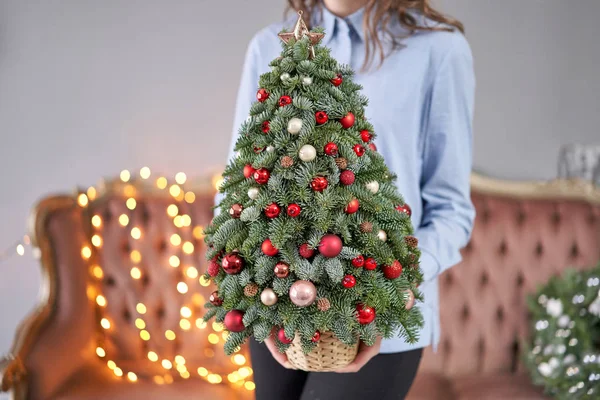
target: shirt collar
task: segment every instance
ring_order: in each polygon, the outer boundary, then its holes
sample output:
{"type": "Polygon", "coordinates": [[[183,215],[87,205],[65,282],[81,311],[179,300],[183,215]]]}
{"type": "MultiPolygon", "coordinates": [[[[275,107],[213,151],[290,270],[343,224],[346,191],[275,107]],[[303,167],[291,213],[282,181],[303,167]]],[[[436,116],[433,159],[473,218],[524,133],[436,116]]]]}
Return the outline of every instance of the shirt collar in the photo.
{"type": "Polygon", "coordinates": [[[313,17],[313,26],[322,26],[325,30],[325,36],[322,42],[326,45],[330,42],[335,35],[338,34],[339,29],[338,24],[346,23],[354,29],[361,41],[364,41],[363,23],[364,11],[364,7],[361,8],[345,18],[341,18],[331,13],[321,2],[320,12],[316,12],[313,17]]]}

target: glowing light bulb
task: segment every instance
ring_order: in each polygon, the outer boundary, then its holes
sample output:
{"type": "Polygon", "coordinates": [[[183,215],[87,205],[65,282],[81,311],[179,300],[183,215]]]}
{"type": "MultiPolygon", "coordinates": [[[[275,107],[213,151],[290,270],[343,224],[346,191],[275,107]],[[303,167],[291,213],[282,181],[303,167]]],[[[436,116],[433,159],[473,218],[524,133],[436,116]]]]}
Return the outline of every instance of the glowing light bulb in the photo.
{"type": "Polygon", "coordinates": [[[126,184],[124,188],[123,193],[126,197],[134,197],[136,193],[136,190],[134,186],[130,184],[126,184]]]}
{"type": "Polygon", "coordinates": [[[101,307],[105,307],[107,304],[106,298],[102,295],[98,295],[96,298],[96,303],[101,307]]]}
{"type": "Polygon", "coordinates": [[[205,347],[204,352],[205,357],[210,358],[214,357],[215,353],[211,348],[206,348],[205,347]]]}
{"type": "Polygon", "coordinates": [[[16,251],[18,255],[23,256],[25,252],[25,249],[23,245],[22,244],[18,244],[16,248],[16,251]]]}
{"type": "Polygon", "coordinates": [[[187,193],[186,191],[184,198],[186,202],[190,204],[194,202],[196,198],[196,196],[194,192],[188,191],[187,193]]]}
{"type": "Polygon", "coordinates": [[[101,247],[102,245],[102,238],[97,234],[96,234],[92,236],[91,240],[92,244],[96,247],[101,247]]]}
{"type": "Polygon", "coordinates": [[[163,359],[161,363],[162,367],[169,370],[172,368],[172,364],[171,361],[167,360],[168,359],[163,359]]]}
{"type": "Polygon", "coordinates": [[[185,371],[187,371],[187,369],[185,365],[180,364],[176,365],[176,367],[177,371],[181,373],[185,371]]]}
{"type": "Polygon", "coordinates": [[[173,222],[176,227],[179,228],[183,227],[182,216],[178,215],[175,218],[174,216],[173,222]]]}
{"type": "Polygon", "coordinates": [[[96,350],[96,354],[100,357],[102,358],[106,356],[106,354],[105,350],[101,347],[97,347],[96,350]]]}
{"type": "Polygon", "coordinates": [[[180,311],[181,316],[185,318],[190,318],[192,314],[192,310],[189,307],[185,306],[181,308],[180,311]]]}
{"type": "Polygon", "coordinates": [[[181,194],[181,188],[177,185],[171,185],[169,189],[170,196],[177,197],[181,194]]]}
{"type": "Polygon", "coordinates": [[[185,319],[181,319],[180,322],[180,328],[185,331],[189,331],[191,328],[191,324],[189,320],[185,319]]]}
{"type": "Polygon", "coordinates": [[[135,326],[139,329],[145,329],[146,325],[145,321],[140,318],[137,318],[135,321],[135,326]]]}
{"type": "Polygon", "coordinates": [[[133,229],[132,227],[131,234],[132,238],[136,239],[136,240],[141,238],[141,232],[140,228],[136,227],[134,227],[133,229]]]}
{"type": "Polygon", "coordinates": [[[149,351],[147,356],[150,361],[154,362],[158,361],[158,354],[153,351],[149,351]]]}
{"type": "Polygon", "coordinates": [[[220,340],[217,334],[212,333],[208,335],[208,339],[209,343],[213,344],[217,344],[220,340]]]}
{"type": "Polygon", "coordinates": [[[203,319],[199,318],[197,319],[196,320],[196,324],[197,328],[202,329],[206,328],[207,324],[203,319]]]}
{"type": "Polygon", "coordinates": [[[226,341],[228,339],[229,333],[230,332],[225,331],[221,333],[221,335],[222,339],[226,341]]]}
{"type": "Polygon", "coordinates": [[[170,384],[173,383],[173,377],[170,375],[165,375],[164,378],[166,384],[170,384]]]}
{"type": "Polygon", "coordinates": [[[78,204],[82,207],[86,207],[88,204],[88,198],[86,194],[82,193],[78,196],[77,200],[78,204]]]}
{"type": "Polygon", "coordinates": [[[131,197],[126,200],[126,207],[131,210],[134,210],[136,207],[137,203],[135,199],[131,197]]]}
{"type": "Polygon", "coordinates": [[[190,242],[188,241],[183,244],[182,248],[185,254],[192,254],[194,251],[194,245],[190,242]]]}
{"type": "Polygon", "coordinates": [[[125,226],[127,226],[129,222],[129,218],[128,215],[124,214],[120,214],[118,221],[119,220],[120,225],[125,226]]]}
{"type": "Polygon", "coordinates": [[[197,370],[198,375],[204,377],[206,377],[208,375],[208,371],[207,369],[203,367],[199,367],[197,370]]]}
{"type": "Polygon", "coordinates": [[[179,282],[177,285],[177,291],[182,294],[184,294],[188,292],[188,287],[186,283],[184,282],[179,282]]]}
{"type": "Polygon", "coordinates": [[[214,175],[212,179],[213,186],[214,186],[216,190],[219,190],[224,181],[223,177],[220,175],[214,175]]]}
{"type": "Polygon", "coordinates": [[[144,314],[148,311],[147,310],[146,306],[142,303],[138,303],[136,306],[136,310],[138,313],[143,315],[144,314]]]}
{"type": "Polygon", "coordinates": [[[131,177],[131,173],[127,170],[122,170],[120,174],[120,178],[123,182],[127,182],[129,181],[131,177]]]}
{"type": "Polygon", "coordinates": [[[133,263],[137,263],[141,262],[142,257],[140,252],[137,250],[133,250],[130,254],[130,258],[133,263]]]}
{"type": "Polygon", "coordinates": [[[81,251],[81,254],[84,259],[88,259],[91,257],[92,253],[91,248],[87,246],[84,246],[81,251]]]}
{"type": "Polygon", "coordinates": [[[168,183],[166,178],[164,177],[159,177],[156,182],[157,187],[160,189],[164,189],[166,188],[168,183]]]}
{"type": "Polygon", "coordinates": [[[212,326],[213,330],[217,332],[220,332],[224,330],[224,328],[223,324],[219,323],[215,321],[213,321],[212,326]]]}
{"type": "Polygon", "coordinates": [[[210,285],[210,280],[208,280],[203,274],[201,277],[200,275],[199,281],[200,285],[206,287],[210,285]]]}
{"type": "Polygon", "coordinates": [[[200,240],[204,238],[204,227],[202,226],[195,226],[193,229],[193,235],[196,239],[200,240]]]}
{"type": "Polygon", "coordinates": [[[244,379],[251,375],[252,372],[250,368],[246,367],[243,367],[238,370],[240,377],[244,379]]]}
{"type": "Polygon", "coordinates": [[[178,256],[172,255],[169,259],[169,264],[173,267],[175,268],[179,266],[180,264],[180,260],[178,256]]]}
{"type": "Polygon", "coordinates": [[[107,363],[108,368],[112,370],[113,370],[117,367],[115,362],[111,360],[108,360],[107,363]]]}
{"type": "Polygon", "coordinates": [[[175,246],[179,246],[180,245],[182,241],[180,236],[176,233],[171,235],[170,240],[171,244],[175,246]]]}
{"type": "Polygon", "coordinates": [[[97,194],[97,193],[96,189],[92,186],[87,189],[87,198],[88,196],[89,200],[93,200],[96,198],[97,194]]]}
{"type": "Polygon", "coordinates": [[[191,225],[191,218],[189,215],[185,214],[181,216],[181,222],[184,227],[187,227],[191,225]]]}
{"type": "Polygon", "coordinates": [[[188,267],[186,271],[186,274],[189,278],[194,279],[198,277],[198,270],[194,267],[188,267]]]}
{"type": "Polygon", "coordinates": [[[102,225],[102,220],[100,216],[98,215],[94,215],[91,220],[93,226],[98,228],[99,227],[102,225]]]}
{"type": "Polygon", "coordinates": [[[232,358],[234,363],[241,366],[242,364],[243,366],[246,362],[246,359],[244,355],[240,354],[235,354],[232,358]]]}
{"type": "Polygon", "coordinates": [[[106,329],[106,330],[110,329],[111,325],[109,320],[105,318],[102,318],[101,323],[102,328],[106,329]]]}
{"type": "Polygon", "coordinates": [[[210,374],[209,376],[208,374],[207,380],[212,384],[217,384],[222,382],[222,379],[220,375],[214,374],[210,374]]]}
{"type": "Polygon", "coordinates": [[[119,377],[123,376],[123,372],[120,368],[116,367],[113,371],[115,375],[119,377]]]}
{"type": "Polygon", "coordinates": [[[184,379],[189,379],[191,375],[190,374],[187,370],[180,372],[180,376],[184,379]]]}
{"type": "Polygon", "coordinates": [[[177,205],[173,204],[172,204],[167,207],[167,214],[171,217],[176,217],[179,211],[177,205]]]}
{"type": "Polygon", "coordinates": [[[177,355],[174,359],[176,364],[185,364],[186,362],[185,358],[183,356],[179,355],[177,355]]]}
{"type": "Polygon", "coordinates": [[[161,376],[155,376],[154,375],[153,380],[156,384],[161,385],[165,383],[164,378],[161,376]]]}
{"type": "Polygon", "coordinates": [[[142,275],[141,270],[137,267],[133,267],[132,269],[131,267],[130,273],[132,278],[138,280],[136,279],[140,279],[142,275]]]}
{"type": "Polygon", "coordinates": [[[128,380],[132,382],[136,382],[137,380],[137,375],[133,372],[128,372],[127,376],[128,380]]]}
{"type": "Polygon", "coordinates": [[[251,381],[249,381],[244,383],[244,387],[248,390],[251,391],[255,390],[255,383],[251,381]]]}
{"type": "Polygon", "coordinates": [[[165,338],[166,336],[167,340],[171,340],[169,341],[175,340],[176,336],[176,334],[171,330],[167,330],[165,333],[165,338]]]}
{"type": "Polygon", "coordinates": [[[148,341],[150,338],[150,333],[148,331],[144,330],[143,330],[141,331],[140,332],[140,338],[145,341],[148,341]]]}
{"type": "Polygon", "coordinates": [[[140,169],[140,177],[143,179],[147,179],[150,177],[151,173],[151,171],[149,167],[146,166],[140,169]]]}
{"type": "Polygon", "coordinates": [[[175,175],[175,179],[178,184],[182,185],[186,182],[187,178],[185,173],[181,172],[179,172],[175,175]]]}

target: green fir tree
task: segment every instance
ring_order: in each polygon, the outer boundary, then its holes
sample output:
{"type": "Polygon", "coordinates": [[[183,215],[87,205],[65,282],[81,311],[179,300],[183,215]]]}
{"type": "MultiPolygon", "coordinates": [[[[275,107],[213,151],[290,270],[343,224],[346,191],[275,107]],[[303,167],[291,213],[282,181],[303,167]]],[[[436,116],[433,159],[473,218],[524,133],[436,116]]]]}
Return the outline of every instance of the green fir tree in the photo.
{"type": "Polygon", "coordinates": [[[418,308],[412,306],[411,291],[417,301],[423,301],[417,286],[423,279],[418,263],[420,255],[410,219],[410,211],[394,184],[395,177],[388,169],[373,143],[375,132],[363,113],[368,99],[360,94],[361,86],[353,82],[353,70],[332,58],[329,49],[317,44],[323,33],[319,28],[309,32],[300,17],[294,32],[280,34],[283,40],[281,56],[270,63],[271,71],[260,76],[257,101],[251,106],[249,119],[241,126],[235,148],[236,154],[224,171],[224,182],[220,188],[224,196],[218,207],[221,211],[206,230],[207,258],[210,262],[206,277],[212,279],[218,288],[207,305],[206,320],[214,317],[230,331],[224,350],[230,354],[251,335],[261,342],[275,331],[279,349],[284,352],[290,340],[298,333],[305,353],[315,347],[314,332],[332,331],[343,343],[352,344],[359,339],[371,345],[379,334],[384,337],[399,335],[411,344],[417,341],[424,320],[418,308]]]}

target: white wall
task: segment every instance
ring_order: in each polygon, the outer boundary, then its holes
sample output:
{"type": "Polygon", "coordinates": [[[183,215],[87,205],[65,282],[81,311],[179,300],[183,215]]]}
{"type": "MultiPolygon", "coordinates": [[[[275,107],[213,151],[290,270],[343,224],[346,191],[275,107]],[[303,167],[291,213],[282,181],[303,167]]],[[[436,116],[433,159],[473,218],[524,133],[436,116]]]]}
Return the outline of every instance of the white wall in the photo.
{"type": "MultiPolygon", "coordinates": [[[[7,245],[24,232],[24,222],[31,204],[43,194],[93,184],[100,176],[113,176],[124,168],[135,169],[147,164],[157,171],[171,175],[181,170],[191,175],[225,162],[236,90],[246,43],[257,29],[282,17],[283,1],[103,0],[0,0],[0,247],[7,245]]],[[[476,113],[475,165],[479,170],[506,178],[549,178],[555,175],[558,147],[565,142],[600,142],[600,81],[596,73],[600,60],[597,43],[600,27],[595,20],[600,13],[600,1],[525,0],[439,0],[445,11],[464,20],[475,57],[478,82],[476,113]]],[[[34,304],[40,280],[36,263],[29,255],[0,264],[0,354],[9,347],[15,325],[34,304]]]]}

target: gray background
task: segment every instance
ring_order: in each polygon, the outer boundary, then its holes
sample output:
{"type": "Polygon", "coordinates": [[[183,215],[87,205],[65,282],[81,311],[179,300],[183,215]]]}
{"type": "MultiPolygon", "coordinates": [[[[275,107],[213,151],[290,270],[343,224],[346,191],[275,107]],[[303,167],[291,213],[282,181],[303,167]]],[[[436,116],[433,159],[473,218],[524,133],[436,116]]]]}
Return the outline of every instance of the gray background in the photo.
{"type": "MultiPolygon", "coordinates": [[[[24,233],[24,221],[33,202],[44,194],[94,184],[100,176],[115,176],[123,168],[136,169],[144,165],[170,176],[184,170],[189,176],[224,164],[230,135],[234,101],[246,44],[259,28],[282,17],[284,0],[223,1],[163,0],[68,0],[0,0],[0,247],[6,246],[24,233]]],[[[464,21],[476,61],[477,87],[475,126],[475,166],[479,171],[505,178],[550,178],[555,176],[558,150],[563,143],[598,141],[600,121],[600,79],[596,76],[600,59],[598,48],[600,0],[438,0],[442,9],[464,21]]],[[[35,303],[40,279],[37,265],[29,253],[0,265],[0,354],[9,348],[16,324],[35,303]]]]}

